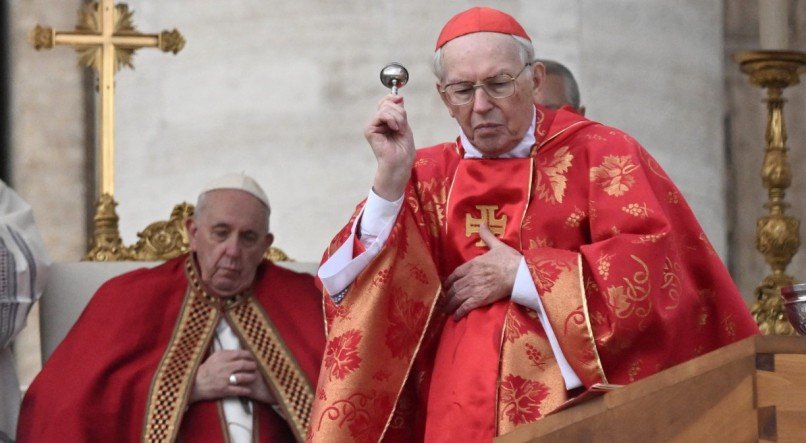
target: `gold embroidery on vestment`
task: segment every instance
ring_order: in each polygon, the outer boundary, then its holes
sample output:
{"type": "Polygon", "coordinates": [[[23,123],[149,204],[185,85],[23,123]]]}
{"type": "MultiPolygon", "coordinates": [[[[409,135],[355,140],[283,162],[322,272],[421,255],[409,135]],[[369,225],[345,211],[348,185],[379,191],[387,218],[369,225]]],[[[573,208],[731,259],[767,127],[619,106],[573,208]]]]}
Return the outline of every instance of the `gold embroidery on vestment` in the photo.
{"type": "Polygon", "coordinates": [[[590,168],[590,180],[597,184],[610,196],[622,196],[632,188],[636,181],[632,174],[639,167],[632,162],[631,156],[621,156],[609,155],[604,157],[602,165],[590,168]]]}
{"type": "Polygon", "coordinates": [[[676,309],[679,305],[680,301],[680,279],[678,275],[681,270],[679,264],[666,257],[664,262],[663,273],[663,284],[661,285],[661,289],[665,289],[670,300],[670,304],[663,308],[668,311],[676,309]]]}
{"type": "Polygon", "coordinates": [[[562,203],[564,198],[567,181],[566,174],[572,165],[574,157],[569,151],[569,146],[563,146],[555,151],[551,158],[541,158],[538,162],[538,170],[535,188],[540,199],[548,203],[562,203]]]}
{"type": "Polygon", "coordinates": [[[242,340],[245,347],[251,350],[255,356],[261,373],[266,381],[285,418],[289,423],[298,441],[304,441],[314,397],[313,389],[309,382],[260,304],[251,296],[246,302],[224,313],[233,329],[242,340]]]}
{"type": "MultiPolygon", "coordinates": [[[[506,213],[496,220],[495,213],[498,209],[498,205],[476,205],[475,207],[479,210],[481,214],[480,218],[475,218],[469,213],[466,214],[466,238],[474,234],[478,234],[481,225],[486,224],[490,231],[494,234],[500,237],[504,235],[508,218],[506,213]]],[[[476,246],[482,247],[486,244],[480,239],[476,242],[476,246]]]]}
{"type": "Polygon", "coordinates": [[[186,272],[190,283],[188,287],[176,326],[167,349],[160,363],[151,385],[145,417],[142,441],[150,443],[175,441],[178,434],[182,417],[189,398],[190,390],[197,370],[205,351],[209,348],[210,342],[219,319],[219,310],[199,293],[200,286],[197,279],[190,278],[194,274],[192,257],[188,257],[186,264],[186,272]]]}
{"type": "MultiPolygon", "coordinates": [[[[259,369],[298,441],[304,440],[313,398],[313,389],[266,313],[249,291],[226,297],[219,297],[208,294],[201,285],[192,256],[188,256],[185,265],[188,288],[173,335],[152,382],[148,399],[142,441],[147,442],[167,442],[176,440],[197,370],[210,345],[213,334],[223,312],[228,322],[245,347],[255,355],[259,369]]],[[[254,425],[253,432],[256,436],[259,428],[254,425]]]]}

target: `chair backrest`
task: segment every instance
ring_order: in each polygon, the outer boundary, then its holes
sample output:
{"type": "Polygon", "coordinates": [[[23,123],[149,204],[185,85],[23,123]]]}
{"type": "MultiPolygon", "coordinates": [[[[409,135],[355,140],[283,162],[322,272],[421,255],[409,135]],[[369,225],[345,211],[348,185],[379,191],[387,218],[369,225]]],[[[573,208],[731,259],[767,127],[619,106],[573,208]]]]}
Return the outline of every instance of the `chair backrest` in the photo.
{"type": "MultiPolygon", "coordinates": [[[[96,290],[106,281],[116,276],[135,269],[145,267],[154,267],[162,262],[125,261],[97,262],[86,261],[71,263],[54,263],[49,271],[47,287],[39,302],[41,315],[40,330],[41,336],[42,362],[46,361],[73,325],[96,290]]],[[[275,262],[279,265],[300,272],[315,274],[318,263],[284,262],[275,262]]]]}

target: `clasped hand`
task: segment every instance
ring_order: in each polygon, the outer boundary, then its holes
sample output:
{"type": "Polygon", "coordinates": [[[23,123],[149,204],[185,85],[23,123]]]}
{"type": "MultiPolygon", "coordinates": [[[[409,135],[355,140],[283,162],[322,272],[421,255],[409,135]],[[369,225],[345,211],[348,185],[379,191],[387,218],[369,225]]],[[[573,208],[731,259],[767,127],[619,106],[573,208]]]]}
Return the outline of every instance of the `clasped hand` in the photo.
{"type": "Polygon", "coordinates": [[[479,230],[480,239],[489,247],[489,251],[467,262],[456,268],[443,284],[443,288],[447,291],[443,310],[448,314],[452,313],[455,320],[459,320],[472,310],[481,307],[486,306],[511,295],[522,254],[499,240],[484,223],[479,230]]]}
{"type": "Polygon", "coordinates": [[[209,400],[216,400],[227,397],[247,397],[253,400],[269,404],[276,403],[259,371],[253,356],[248,350],[220,350],[213,353],[199,366],[191,392],[190,402],[209,400]],[[237,383],[230,383],[230,377],[234,373],[237,383]]]}

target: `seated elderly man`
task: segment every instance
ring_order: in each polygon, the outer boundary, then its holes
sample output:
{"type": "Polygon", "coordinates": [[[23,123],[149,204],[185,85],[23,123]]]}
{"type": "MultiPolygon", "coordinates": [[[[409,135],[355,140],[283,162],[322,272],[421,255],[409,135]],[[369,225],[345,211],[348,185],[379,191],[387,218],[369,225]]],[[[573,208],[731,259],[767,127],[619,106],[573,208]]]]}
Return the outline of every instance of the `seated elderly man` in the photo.
{"type": "Polygon", "coordinates": [[[635,140],[623,132],[589,120],[565,107],[556,111],[534,104],[546,80],[543,65],[535,62],[532,41],[513,17],[491,8],[473,8],[450,19],[438,37],[434,55],[435,88],[458,127],[456,140],[416,151],[403,96],[388,94],[363,131],[378,164],[369,196],[329,246],[318,274],[326,291],[328,344],[311,419],[312,441],[462,441],[486,441],[545,416],[582,393],[602,385],[631,382],[758,332],[745,303],[680,193],[655,160],[635,140]]]}
{"type": "Polygon", "coordinates": [[[161,441],[219,442],[286,441],[303,438],[324,346],[321,298],[311,275],[299,274],[276,266],[262,258],[274,239],[269,232],[269,206],[265,193],[252,178],[231,173],[211,183],[199,196],[195,214],[187,223],[191,252],[153,269],[140,269],[108,281],[98,290],[71,331],[46,364],[23,400],[18,436],[19,442],[70,441],[120,442],[125,441],[161,441]]]}
{"type": "Polygon", "coordinates": [[[41,295],[44,289],[49,260],[45,251],[42,239],[34,223],[31,207],[1,180],[0,183],[0,442],[10,441],[14,437],[20,398],[20,389],[11,348],[14,338],[26,324],[26,318],[33,304],[41,295]]]}

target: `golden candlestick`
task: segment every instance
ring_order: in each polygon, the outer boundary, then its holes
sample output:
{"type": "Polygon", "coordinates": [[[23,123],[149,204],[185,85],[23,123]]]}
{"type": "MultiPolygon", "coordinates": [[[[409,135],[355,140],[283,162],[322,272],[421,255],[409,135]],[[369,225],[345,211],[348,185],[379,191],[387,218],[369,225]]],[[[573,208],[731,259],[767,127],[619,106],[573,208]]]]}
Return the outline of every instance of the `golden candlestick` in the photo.
{"type": "Polygon", "coordinates": [[[799,75],[806,71],[806,54],[801,52],[764,50],[766,51],[745,51],[735,54],[734,58],[743,72],[749,75],[751,83],[767,90],[766,100],[768,115],[765,137],[766,143],[762,172],[762,183],[768,191],[768,201],[764,206],[770,212],[757,221],[756,246],[772,269],[772,273],[764,278],[756,290],[757,299],[751,310],[763,334],[794,335],[794,330],[784,316],[780,296],[780,288],[794,283],[795,279],[784,272],[800,245],[799,220],[786,214],[789,204],[784,201],[785,191],[791,185],[792,173],[787,154],[786,142],[787,138],[783,112],[784,102],[783,89],[799,83],[799,75]]]}
{"type": "Polygon", "coordinates": [[[117,246],[120,242],[114,197],[114,75],[123,66],[133,67],[132,56],[138,48],[156,47],[165,52],[178,53],[184,46],[185,40],[177,30],[163,31],[159,34],[143,34],[136,31],[132,21],[132,13],[126,4],[115,5],[113,0],[102,0],[84,6],[79,14],[79,23],[74,31],[59,31],[37,25],[30,33],[30,41],[36,49],[50,49],[57,45],[74,46],[79,54],[81,63],[94,69],[98,77],[98,89],[100,109],[98,126],[99,130],[99,143],[96,162],[96,179],[100,186],[91,248],[86,257],[90,260],[105,260],[116,255],[117,246]]]}

